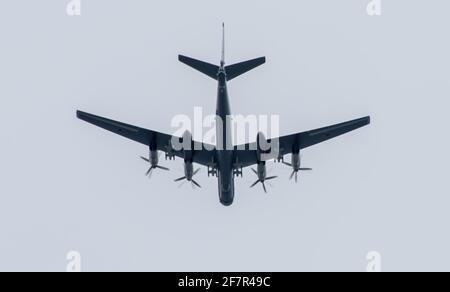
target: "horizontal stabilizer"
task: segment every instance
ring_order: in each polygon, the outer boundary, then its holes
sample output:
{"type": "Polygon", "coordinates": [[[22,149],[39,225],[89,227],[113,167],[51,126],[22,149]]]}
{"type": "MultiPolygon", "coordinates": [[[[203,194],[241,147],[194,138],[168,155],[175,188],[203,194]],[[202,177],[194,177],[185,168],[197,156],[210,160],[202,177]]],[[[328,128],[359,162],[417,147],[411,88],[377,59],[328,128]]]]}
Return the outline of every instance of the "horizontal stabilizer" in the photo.
{"type": "Polygon", "coordinates": [[[179,61],[199,71],[216,80],[217,80],[217,75],[219,70],[219,66],[218,66],[208,63],[191,58],[185,56],[179,55],[179,61]]]}
{"type": "Polygon", "coordinates": [[[232,65],[226,67],[227,80],[231,80],[255,68],[265,63],[266,62],[266,58],[264,57],[263,57],[255,59],[236,64],[232,65]]]}

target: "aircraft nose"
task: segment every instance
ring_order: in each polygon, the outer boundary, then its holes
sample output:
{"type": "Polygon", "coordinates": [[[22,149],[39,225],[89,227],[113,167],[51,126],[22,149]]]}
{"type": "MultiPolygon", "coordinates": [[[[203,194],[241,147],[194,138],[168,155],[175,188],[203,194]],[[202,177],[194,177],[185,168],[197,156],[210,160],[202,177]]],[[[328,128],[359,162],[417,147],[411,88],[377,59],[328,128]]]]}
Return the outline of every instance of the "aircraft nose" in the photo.
{"type": "Polygon", "coordinates": [[[220,195],[220,201],[222,205],[227,206],[227,207],[232,205],[234,201],[234,192],[232,192],[231,190],[227,192],[223,192],[223,190],[220,195]]]}
{"type": "Polygon", "coordinates": [[[233,199],[229,200],[231,199],[225,200],[227,199],[221,199],[220,201],[222,205],[226,206],[227,207],[231,206],[233,203],[233,199]]]}

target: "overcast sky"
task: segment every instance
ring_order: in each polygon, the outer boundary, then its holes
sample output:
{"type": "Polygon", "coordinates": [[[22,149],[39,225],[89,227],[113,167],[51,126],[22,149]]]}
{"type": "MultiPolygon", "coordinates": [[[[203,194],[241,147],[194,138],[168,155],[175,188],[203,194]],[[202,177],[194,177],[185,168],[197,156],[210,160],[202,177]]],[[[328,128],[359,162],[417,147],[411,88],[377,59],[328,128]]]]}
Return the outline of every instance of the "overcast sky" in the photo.
{"type": "Polygon", "coordinates": [[[249,1],[152,1],[82,0],[81,16],[70,17],[66,13],[67,0],[17,0],[0,2],[0,121],[2,125],[0,160],[0,271],[66,271],[68,251],[79,251],[83,271],[366,271],[366,254],[372,250],[381,253],[383,271],[450,270],[449,195],[448,173],[450,140],[448,136],[450,85],[449,1],[383,0],[382,16],[369,17],[366,11],[369,0],[249,1]],[[208,178],[203,167],[197,178],[204,188],[194,191],[187,184],[181,188],[172,180],[182,175],[182,160],[160,163],[172,169],[170,173],[156,172],[150,182],[144,175],[148,167],[138,156],[149,154],[145,147],[77,120],[74,113],[78,109],[159,131],[171,133],[170,121],[175,114],[193,114],[194,106],[202,106],[205,113],[214,113],[217,83],[176,61],[179,52],[215,64],[220,60],[221,21],[227,23],[227,63],[232,63],[266,55],[267,64],[229,83],[231,108],[236,114],[280,114],[281,134],[290,134],[369,115],[373,118],[370,126],[303,151],[304,166],[314,168],[313,172],[304,174],[297,185],[288,179],[291,171],[287,166],[268,164],[269,175],[280,175],[266,196],[260,187],[248,188],[257,178],[247,169],[243,179],[236,179],[236,203],[228,209],[219,204],[216,179],[208,178]]]}

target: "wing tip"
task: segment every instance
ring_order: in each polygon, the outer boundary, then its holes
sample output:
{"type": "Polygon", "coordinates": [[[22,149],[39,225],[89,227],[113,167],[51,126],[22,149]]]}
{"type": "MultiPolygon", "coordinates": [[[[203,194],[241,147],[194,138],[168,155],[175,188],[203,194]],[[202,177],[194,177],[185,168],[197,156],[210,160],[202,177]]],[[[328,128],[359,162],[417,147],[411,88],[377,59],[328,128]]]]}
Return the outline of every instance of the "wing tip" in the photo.
{"type": "Polygon", "coordinates": [[[78,110],[76,112],[76,117],[79,119],[83,119],[86,115],[86,113],[82,111],[78,110]]]}

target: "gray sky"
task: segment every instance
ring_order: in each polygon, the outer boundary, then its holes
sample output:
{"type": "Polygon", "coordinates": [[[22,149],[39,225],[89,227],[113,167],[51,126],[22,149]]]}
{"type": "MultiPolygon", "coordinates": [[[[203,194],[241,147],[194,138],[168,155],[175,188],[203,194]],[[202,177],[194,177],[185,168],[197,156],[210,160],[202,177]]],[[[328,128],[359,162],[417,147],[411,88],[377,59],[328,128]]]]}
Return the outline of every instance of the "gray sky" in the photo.
{"type": "Polygon", "coordinates": [[[67,252],[74,250],[81,252],[83,271],[364,271],[367,265],[366,254],[374,249],[382,254],[383,271],[450,270],[449,204],[448,167],[450,163],[448,129],[450,46],[448,36],[450,3],[446,1],[384,0],[380,18],[366,15],[368,0],[242,1],[148,1],[82,0],[82,16],[67,17],[65,5],[70,1],[52,0],[38,1],[14,0],[0,3],[0,120],[2,126],[0,161],[0,271],[65,271],[67,252]],[[157,172],[150,181],[143,176],[148,166],[137,158],[148,153],[145,147],[86,124],[75,118],[75,111],[79,109],[160,131],[171,132],[170,121],[175,114],[192,114],[194,106],[203,106],[206,113],[215,112],[216,83],[177,62],[177,54],[182,53],[216,64],[220,57],[220,24],[223,20],[227,23],[227,62],[231,63],[266,55],[267,64],[230,83],[230,100],[233,112],[243,114],[280,114],[282,134],[294,133],[368,115],[372,116],[372,126],[303,151],[303,163],[315,171],[304,175],[297,186],[288,180],[290,169],[277,164],[270,173],[280,175],[267,196],[260,188],[248,189],[256,178],[248,169],[236,183],[236,201],[231,208],[219,205],[216,180],[207,178],[205,168],[198,176],[204,189],[193,191],[188,185],[179,190],[173,179],[182,175],[182,160],[161,163],[173,169],[170,174],[157,172]]]}

